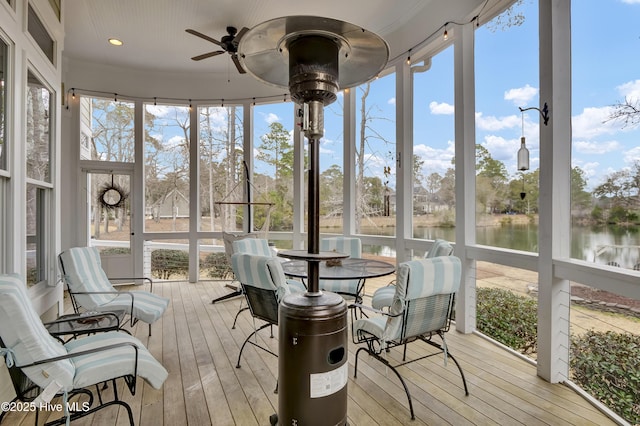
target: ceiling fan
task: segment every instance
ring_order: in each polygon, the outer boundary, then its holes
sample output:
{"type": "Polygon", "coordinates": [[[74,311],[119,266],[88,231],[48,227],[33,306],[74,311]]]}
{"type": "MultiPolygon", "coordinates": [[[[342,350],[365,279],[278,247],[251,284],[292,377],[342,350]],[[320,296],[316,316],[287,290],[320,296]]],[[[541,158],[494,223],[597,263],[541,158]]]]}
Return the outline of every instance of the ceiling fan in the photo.
{"type": "Polygon", "coordinates": [[[228,26],[226,29],[228,34],[222,37],[221,42],[197,31],[192,29],[186,29],[185,31],[191,34],[206,40],[219,46],[223,49],[221,50],[213,51],[190,58],[195,61],[199,61],[204,59],[222,54],[226,52],[230,54],[231,58],[235,65],[239,73],[246,73],[238,59],[237,50],[241,38],[249,29],[245,27],[238,32],[236,28],[232,26],[228,26]]]}

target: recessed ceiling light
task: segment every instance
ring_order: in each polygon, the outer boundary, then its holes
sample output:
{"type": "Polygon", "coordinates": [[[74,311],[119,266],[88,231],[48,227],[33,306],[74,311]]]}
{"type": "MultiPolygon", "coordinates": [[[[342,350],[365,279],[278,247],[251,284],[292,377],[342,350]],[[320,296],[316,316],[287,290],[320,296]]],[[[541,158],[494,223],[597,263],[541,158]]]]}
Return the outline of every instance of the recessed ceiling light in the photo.
{"type": "Polygon", "coordinates": [[[123,44],[124,43],[120,40],[115,38],[109,38],[109,43],[115,46],[122,46],[123,44]]]}

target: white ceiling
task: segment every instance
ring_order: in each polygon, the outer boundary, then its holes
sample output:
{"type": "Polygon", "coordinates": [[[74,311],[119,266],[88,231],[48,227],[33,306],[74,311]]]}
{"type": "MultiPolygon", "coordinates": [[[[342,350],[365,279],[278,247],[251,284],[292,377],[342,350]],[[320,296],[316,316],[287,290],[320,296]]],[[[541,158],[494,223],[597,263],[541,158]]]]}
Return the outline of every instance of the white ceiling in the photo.
{"type": "MultiPolygon", "coordinates": [[[[460,22],[469,19],[483,7],[486,0],[325,0],[321,2],[305,0],[79,0],[65,3],[65,36],[63,56],[70,59],[131,69],[177,73],[216,73],[227,74],[236,72],[228,53],[197,62],[189,59],[194,56],[219,49],[215,44],[185,32],[188,27],[218,40],[225,35],[227,26],[250,28],[267,20],[290,15],[314,15],[347,21],[380,35],[390,45],[390,58],[406,54],[408,49],[418,44],[448,21],[460,22]],[[111,46],[107,41],[111,36],[120,39],[125,43],[120,47],[111,46]]],[[[496,3],[500,0],[493,0],[488,3],[496,3]]]]}

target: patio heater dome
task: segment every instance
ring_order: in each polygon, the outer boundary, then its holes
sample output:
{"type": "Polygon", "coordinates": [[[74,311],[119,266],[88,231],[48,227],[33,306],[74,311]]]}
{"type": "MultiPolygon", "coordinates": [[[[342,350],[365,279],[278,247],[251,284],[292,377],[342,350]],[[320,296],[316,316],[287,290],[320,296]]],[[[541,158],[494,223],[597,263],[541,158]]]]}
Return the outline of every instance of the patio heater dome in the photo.
{"type": "Polygon", "coordinates": [[[320,99],[326,106],[335,100],[337,91],[359,85],[377,76],[387,63],[389,52],[388,44],[377,35],[353,24],[333,19],[313,16],[288,16],[267,21],[254,27],[243,36],[238,47],[239,59],[244,68],[257,79],[274,86],[289,89],[292,99],[300,103],[320,99]]]}

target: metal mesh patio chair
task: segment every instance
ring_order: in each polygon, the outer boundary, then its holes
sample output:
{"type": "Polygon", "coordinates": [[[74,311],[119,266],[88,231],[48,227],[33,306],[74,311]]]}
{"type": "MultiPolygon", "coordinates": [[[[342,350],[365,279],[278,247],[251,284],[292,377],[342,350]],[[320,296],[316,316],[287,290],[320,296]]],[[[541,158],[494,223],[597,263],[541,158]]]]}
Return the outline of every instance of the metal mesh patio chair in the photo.
{"type": "MultiPolygon", "coordinates": [[[[367,308],[379,314],[368,318],[354,319],[352,323],[352,337],[355,343],[365,345],[357,350],[355,358],[354,377],[357,377],[359,354],[364,351],[390,368],[401,381],[408,399],[411,418],[416,419],[409,389],[397,367],[443,353],[445,368],[449,359],[453,360],[462,378],[465,394],[469,394],[464,374],[458,362],[451,354],[446,344],[445,335],[449,330],[454,307],[455,295],[459,288],[461,277],[461,267],[460,260],[452,255],[400,263],[393,302],[388,312],[367,308]],[[407,345],[420,341],[425,342],[437,350],[425,352],[421,348],[419,352],[426,354],[407,361],[407,345]],[[401,359],[390,350],[398,346],[404,346],[401,359]],[[434,336],[440,336],[441,343],[434,340],[434,336]]],[[[356,304],[350,306],[353,316],[358,308],[367,309],[356,304]]]]}

